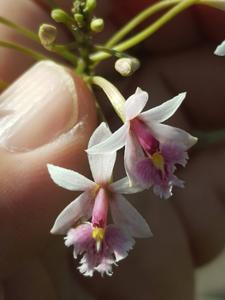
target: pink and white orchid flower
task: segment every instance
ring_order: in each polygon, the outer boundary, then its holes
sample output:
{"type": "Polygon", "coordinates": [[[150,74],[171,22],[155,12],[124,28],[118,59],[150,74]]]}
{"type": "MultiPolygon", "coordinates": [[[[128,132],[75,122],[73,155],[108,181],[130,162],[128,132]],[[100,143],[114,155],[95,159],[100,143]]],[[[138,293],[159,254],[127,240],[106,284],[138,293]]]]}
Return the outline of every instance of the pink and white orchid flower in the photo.
{"type": "MultiPolygon", "coordinates": [[[[138,212],[121,194],[128,194],[135,193],[141,190],[140,187],[130,187],[128,178],[126,177],[118,181],[111,183],[113,169],[116,158],[116,152],[93,155],[88,155],[90,167],[94,180],[93,181],[74,171],[48,164],[48,170],[53,181],[58,185],[69,190],[76,191],[83,191],[83,193],[68,205],[60,214],[57,218],[51,232],[55,234],[67,234],[65,243],[67,246],[74,245],[74,257],[76,258],[78,254],[84,254],[79,269],[85,276],[92,276],[94,271],[98,271],[102,274],[112,274],[112,264],[126,257],[129,250],[133,248],[134,242],[133,237],[148,237],[152,235],[149,226],[143,218],[138,212]],[[110,207],[114,225],[107,225],[108,209],[110,207]],[[90,219],[91,217],[91,222],[85,222],[90,219]]],[[[103,141],[112,135],[105,123],[101,123],[95,131],[89,141],[89,148],[103,141]]]]}
{"type": "Polygon", "coordinates": [[[128,98],[124,105],[124,125],[115,132],[107,139],[101,143],[87,149],[88,154],[109,153],[120,149],[125,145],[125,153],[124,158],[126,171],[132,185],[140,185],[144,188],[149,188],[153,186],[153,192],[161,197],[167,198],[172,195],[172,189],[173,185],[183,187],[183,182],[177,178],[174,174],[177,164],[185,166],[188,157],[186,151],[196,143],[197,139],[183,130],[167,125],[161,123],[170,118],[175,112],[181,104],[187,93],[182,93],[158,106],[142,113],[142,111],[148,100],[148,93],[137,88],[136,93],[128,98]]]}

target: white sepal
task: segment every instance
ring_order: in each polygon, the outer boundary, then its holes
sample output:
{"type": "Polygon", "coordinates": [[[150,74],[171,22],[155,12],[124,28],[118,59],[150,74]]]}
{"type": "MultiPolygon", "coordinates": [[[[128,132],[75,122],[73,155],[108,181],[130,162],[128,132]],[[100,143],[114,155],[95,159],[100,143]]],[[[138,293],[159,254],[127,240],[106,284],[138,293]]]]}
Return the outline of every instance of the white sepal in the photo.
{"type": "Polygon", "coordinates": [[[123,230],[129,234],[134,237],[138,237],[142,238],[151,237],[152,233],[149,227],[149,226],[145,220],[140,214],[122,195],[117,194],[111,199],[110,203],[112,218],[115,224],[122,228],[123,230]]]}
{"type": "Polygon", "coordinates": [[[144,190],[145,189],[137,185],[136,186],[132,185],[132,184],[129,178],[127,177],[125,177],[111,184],[110,187],[111,188],[113,192],[120,194],[132,194],[140,192],[144,190]]]}
{"type": "MultiPolygon", "coordinates": [[[[106,183],[110,181],[116,159],[116,151],[112,152],[110,152],[103,154],[88,154],[88,157],[91,170],[95,182],[100,183],[106,183]]],[[[111,136],[112,134],[110,130],[106,124],[102,122],[97,128],[92,135],[89,141],[88,148],[90,148],[102,142],[111,136]]]]}
{"type": "Polygon", "coordinates": [[[163,124],[153,124],[151,128],[153,134],[160,143],[168,143],[181,144],[184,148],[184,150],[186,150],[193,146],[197,141],[198,139],[185,131],[181,129],[171,126],[163,124]]]}
{"type": "Polygon", "coordinates": [[[151,126],[152,123],[155,122],[159,123],[163,122],[171,117],[176,111],[182,103],[184,99],[186,96],[186,92],[182,93],[181,93],[169,100],[165,102],[160,105],[153,108],[147,111],[142,113],[140,117],[143,121],[151,126]]]}
{"type": "Polygon", "coordinates": [[[127,133],[129,129],[129,125],[127,124],[125,124],[121,127],[110,136],[109,138],[102,142],[92,147],[87,149],[86,152],[89,154],[94,154],[107,153],[114,152],[122,148],[125,144],[127,133]]]}
{"type": "Polygon", "coordinates": [[[225,56],[225,41],[224,41],[219,45],[218,45],[214,52],[215,55],[221,56],[225,56]]]}
{"type": "Polygon", "coordinates": [[[58,185],[68,190],[75,191],[84,191],[91,188],[95,187],[95,183],[84,176],[72,170],[67,169],[50,164],[47,164],[48,171],[52,180],[58,185]]]}
{"type": "Polygon", "coordinates": [[[136,92],[132,95],[126,100],[124,108],[126,119],[127,120],[131,120],[135,118],[135,117],[139,115],[145,106],[148,100],[148,93],[144,91],[139,88],[137,88],[136,92]]]}
{"type": "Polygon", "coordinates": [[[91,192],[84,192],[74,200],[67,206],[64,209],[58,216],[51,230],[52,235],[53,234],[65,234],[80,218],[87,220],[91,217],[91,215],[94,203],[93,198],[91,192]]]}

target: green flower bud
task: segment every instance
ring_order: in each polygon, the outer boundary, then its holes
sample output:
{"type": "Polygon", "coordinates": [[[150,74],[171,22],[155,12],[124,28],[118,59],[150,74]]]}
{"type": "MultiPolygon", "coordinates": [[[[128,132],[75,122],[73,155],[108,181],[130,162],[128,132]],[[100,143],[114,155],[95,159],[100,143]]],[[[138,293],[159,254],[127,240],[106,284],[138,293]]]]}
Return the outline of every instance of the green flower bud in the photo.
{"type": "Polygon", "coordinates": [[[84,16],[82,14],[78,13],[77,12],[74,16],[74,18],[79,28],[82,28],[84,25],[84,16]]]}
{"type": "Polygon", "coordinates": [[[84,11],[87,12],[91,12],[95,9],[96,5],[96,0],[87,0],[86,3],[86,5],[84,11]]]}
{"type": "Polygon", "coordinates": [[[49,49],[54,42],[55,42],[57,35],[57,31],[56,27],[48,24],[42,24],[39,28],[39,33],[38,31],[39,38],[41,42],[41,43],[45,48],[49,49]]]}
{"type": "Polygon", "coordinates": [[[64,11],[61,9],[54,9],[53,11],[52,9],[51,15],[52,19],[53,19],[58,23],[63,23],[65,24],[69,22],[70,20],[71,22],[71,17],[64,11]]]}
{"type": "Polygon", "coordinates": [[[101,32],[104,28],[104,20],[100,18],[96,18],[92,20],[90,26],[91,30],[94,32],[101,32]]]}
{"type": "Polygon", "coordinates": [[[122,76],[126,77],[131,75],[140,67],[140,63],[138,59],[134,58],[121,58],[116,61],[115,66],[116,71],[120,73],[122,76]]]}

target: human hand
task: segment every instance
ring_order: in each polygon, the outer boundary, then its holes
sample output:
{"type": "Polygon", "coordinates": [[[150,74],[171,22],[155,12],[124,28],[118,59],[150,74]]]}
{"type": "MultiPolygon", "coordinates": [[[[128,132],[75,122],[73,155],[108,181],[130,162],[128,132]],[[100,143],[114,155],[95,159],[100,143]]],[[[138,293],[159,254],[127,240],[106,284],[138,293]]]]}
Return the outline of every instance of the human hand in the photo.
{"type": "MultiPolygon", "coordinates": [[[[1,270],[2,277],[7,278],[5,293],[6,300],[15,297],[14,291],[22,293],[25,289],[22,283],[32,277],[29,272],[21,273],[22,257],[30,270],[35,273],[34,279],[35,285],[44,278],[45,287],[50,287],[51,294],[47,294],[48,289],[42,287],[43,294],[37,294],[37,285],[27,294],[21,294],[20,298],[44,299],[57,298],[51,280],[43,267],[40,257],[47,245],[51,250],[56,241],[49,241],[48,232],[56,215],[75,196],[56,187],[50,180],[44,165],[48,162],[85,172],[86,166],[79,163],[85,161],[83,151],[96,121],[91,96],[81,95],[78,99],[79,106],[83,111],[77,121],[74,114],[70,115],[72,98],[62,83],[63,91],[58,89],[52,104],[48,90],[50,83],[58,87],[58,77],[49,70],[44,70],[43,63],[32,83],[34,91],[41,86],[43,101],[49,98],[47,121],[42,115],[27,121],[29,126],[33,125],[32,132],[16,127],[14,136],[7,143],[7,148],[14,149],[14,154],[3,148],[1,156],[3,163],[1,167],[3,180],[1,185],[2,205],[1,214],[2,226],[1,233],[4,246],[0,255],[2,263],[1,270]],[[85,128],[80,128],[76,137],[70,136],[49,144],[55,135],[65,132],[82,119],[85,128]],[[54,124],[56,119],[62,120],[62,124],[54,124]],[[23,152],[24,147],[34,150],[23,152]],[[51,108],[54,108],[51,117],[51,108]]],[[[80,284],[98,299],[135,298],[147,299],[151,297],[156,300],[167,299],[193,299],[193,284],[194,264],[206,262],[214,257],[224,246],[224,212],[221,196],[224,192],[222,177],[223,173],[224,152],[221,146],[214,147],[199,149],[192,154],[189,164],[181,176],[186,180],[186,188],[181,191],[175,191],[175,196],[169,201],[161,201],[153,196],[151,192],[144,193],[142,198],[134,196],[134,204],[146,216],[154,234],[154,238],[138,242],[126,261],[122,262],[112,278],[106,280],[98,279],[86,280],[80,284]],[[215,176],[212,180],[210,174],[205,171],[206,166],[211,169],[215,176]]],[[[177,23],[172,24],[171,30],[164,28],[167,39],[174,38],[176,47],[171,50],[166,42],[167,51],[161,51],[165,48],[160,41],[165,41],[159,33],[153,45],[146,45],[146,51],[161,52],[160,56],[153,53],[151,60],[147,57],[144,68],[137,73],[138,78],[129,85],[130,79],[125,93],[128,95],[134,92],[133,87],[138,85],[150,92],[151,102],[163,101],[183,90],[187,90],[189,95],[182,112],[177,114],[172,123],[189,130],[199,128],[213,128],[224,125],[222,106],[223,85],[222,84],[223,72],[222,60],[213,56],[214,45],[209,50],[209,43],[204,47],[196,46],[201,39],[201,35],[196,36],[197,28],[193,26],[192,14],[188,12],[178,18],[179,30],[175,34],[173,30],[177,23]],[[221,105],[218,110],[211,110],[212,95],[221,105]],[[197,79],[192,76],[200,56],[202,58],[197,79]],[[180,45],[179,34],[186,33],[185,45],[180,45]],[[218,69],[218,83],[216,75],[206,73],[205,68],[211,70],[218,69]],[[205,89],[205,81],[214,83],[205,89]],[[184,64],[189,72],[184,72],[184,64]],[[178,74],[174,77],[174,68],[178,74]],[[184,31],[191,27],[191,32],[184,31]],[[184,21],[188,23],[186,26],[182,25],[184,21]]],[[[2,79],[14,78],[13,72],[15,69],[10,67],[10,72],[5,73],[1,66],[2,79]]],[[[8,51],[0,55],[10,57],[3,60],[8,64],[14,60],[16,56],[8,51]]],[[[32,1],[24,10],[25,15],[32,15],[27,10],[33,7],[32,1]]],[[[30,96],[23,98],[25,108],[30,101],[30,96]]],[[[75,272],[74,284],[80,280],[80,275],[75,272]]],[[[44,13],[35,6],[35,16],[39,10],[42,19],[44,13]]],[[[89,93],[83,86],[79,93],[89,93]]],[[[25,86],[22,93],[30,95],[25,86]]],[[[22,1],[18,5],[18,11],[21,10],[22,1]]],[[[27,67],[21,63],[21,71],[27,67]]],[[[32,104],[35,98],[31,93],[32,104]]],[[[19,89],[13,92],[19,95],[19,89]]],[[[46,106],[42,111],[47,110],[46,106]]]]}

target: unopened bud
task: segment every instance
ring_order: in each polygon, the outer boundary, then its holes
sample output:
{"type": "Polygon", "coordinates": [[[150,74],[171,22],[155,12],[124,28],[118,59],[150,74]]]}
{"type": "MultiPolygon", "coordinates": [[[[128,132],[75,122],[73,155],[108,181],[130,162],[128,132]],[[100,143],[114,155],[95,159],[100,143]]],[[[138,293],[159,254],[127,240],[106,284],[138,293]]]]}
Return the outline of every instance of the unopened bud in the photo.
{"type": "Polygon", "coordinates": [[[55,42],[57,35],[57,31],[56,27],[48,24],[42,24],[39,28],[39,33],[38,31],[39,38],[41,42],[41,43],[45,48],[49,49],[54,42],[55,42]]]}
{"type": "Polygon", "coordinates": [[[140,63],[138,59],[134,58],[121,58],[116,61],[115,66],[116,71],[120,73],[121,75],[126,77],[131,75],[140,67],[140,63]]]}
{"type": "Polygon", "coordinates": [[[53,19],[58,23],[64,23],[64,24],[68,23],[71,19],[70,17],[64,10],[60,9],[54,9],[53,11],[52,9],[51,15],[52,19],[53,19]]]}
{"type": "Polygon", "coordinates": [[[86,3],[86,5],[84,11],[87,12],[91,12],[95,9],[96,5],[96,0],[87,0],[86,3]]]}
{"type": "Polygon", "coordinates": [[[100,18],[96,18],[92,20],[90,26],[90,27],[93,32],[97,32],[97,33],[102,31],[104,28],[104,20],[100,18]]]}
{"type": "Polygon", "coordinates": [[[82,28],[84,25],[84,16],[82,14],[78,13],[76,13],[75,15],[74,13],[74,18],[79,28],[82,28]]]}

